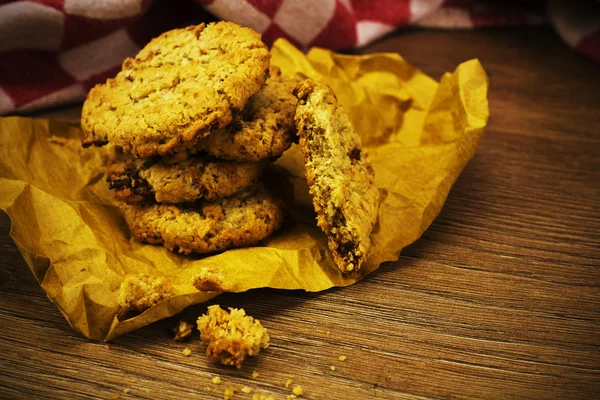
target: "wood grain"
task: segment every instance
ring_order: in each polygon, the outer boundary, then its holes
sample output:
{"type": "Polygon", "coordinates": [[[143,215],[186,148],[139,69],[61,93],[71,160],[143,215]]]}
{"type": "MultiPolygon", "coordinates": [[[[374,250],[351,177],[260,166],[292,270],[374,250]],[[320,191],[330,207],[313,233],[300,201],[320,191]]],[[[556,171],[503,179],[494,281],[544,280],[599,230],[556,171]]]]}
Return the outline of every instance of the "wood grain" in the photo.
{"type": "MultiPolygon", "coordinates": [[[[149,399],[222,398],[225,386],[236,385],[239,399],[252,398],[238,390],[245,385],[283,399],[292,392],[283,385],[289,377],[302,386],[308,399],[486,398],[592,398],[600,393],[600,116],[600,68],[567,48],[549,28],[484,30],[472,32],[404,31],[379,41],[364,51],[398,51],[410,62],[436,78],[463,61],[478,57],[490,75],[491,120],[477,153],[458,180],[440,216],[419,241],[404,251],[399,261],[387,264],[355,286],[315,294],[266,290],[217,297],[215,303],[244,308],[267,326],[272,334],[272,345],[263,356],[248,361],[240,371],[206,363],[197,333],[189,344],[173,343],[167,327],[174,321],[163,321],[117,339],[109,347],[80,338],[43,294],[8,235],[9,221],[5,214],[0,217],[0,398],[78,398],[107,399],[112,397],[149,399]],[[211,384],[210,377],[221,375],[222,385],[211,384]],[[180,353],[188,345],[194,352],[189,358],[180,353]],[[252,379],[252,370],[261,374],[252,379]]],[[[78,107],[43,113],[44,116],[77,118],[78,107]]],[[[202,305],[186,310],[184,317],[194,320],[206,308],[202,305]]]]}

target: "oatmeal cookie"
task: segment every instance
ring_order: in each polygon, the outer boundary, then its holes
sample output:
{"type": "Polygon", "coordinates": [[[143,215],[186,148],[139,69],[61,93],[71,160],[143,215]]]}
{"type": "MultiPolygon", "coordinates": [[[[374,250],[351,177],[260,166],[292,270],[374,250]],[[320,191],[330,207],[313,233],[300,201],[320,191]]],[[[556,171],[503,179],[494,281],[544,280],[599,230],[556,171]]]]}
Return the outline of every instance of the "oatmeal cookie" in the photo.
{"type": "Polygon", "coordinates": [[[208,313],[198,318],[197,325],[201,335],[201,340],[206,346],[206,356],[213,361],[219,361],[225,365],[231,365],[239,368],[246,357],[258,355],[261,349],[266,349],[269,345],[270,338],[267,331],[259,321],[246,314],[244,309],[229,308],[230,312],[225,311],[218,305],[208,306],[208,313]]]}
{"type": "Polygon", "coordinates": [[[126,59],[116,77],[94,87],[89,93],[83,107],[81,125],[85,134],[83,146],[95,145],[100,146],[109,142],[142,159],[157,154],[163,155],[186,150],[195,146],[198,140],[218,129],[230,124],[235,113],[242,110],[250,97],[262,89],[269,72],[270,55],[259,34],[251,29],[229,22],[219,22],[206,25],[202,24],[167,32],[154,39],[133,58],[126,59]]]}
{"type": "Polygon", "coordinates": [[[264,159],[275,159],[281,156],[292,144],[296,138],[296,130],[294,122],[295,111],[297,100],[292,91],[298,81],[294,79],[283,76],[278,67],[271,67],[270,75],[263,90],[251,97],[241,114],[232,124],[213,133],[198,142],[196,149],[222,159],[241,161],[256,161],[264,159]]]}
{"type": "Polygon", "coordinates": [[[328,235],[328,244],[337,265],[343,273],[356,274],[365,261],[371,244],[370,235],[376,222],[378,207],[378,191],[374,183],[374,173],[366,152],[362,147],[360,138],[352,126],[347,115],[338,103],[334,93],[329,86],[306,80],[297,85],[293,92],[299,99],[295,117],[298,130],[299,144],[305,160],[305,171],[317,216],[317,224],[328,235]]]}
{"type": "Polygon", "coordinates": [[[222,251],[231,248],[252,245],[267,237],[280,227],[287,209],[285,202],[260,182],[255,187],[215,202],[202,201],[186,205],[155,204],[121,205],[121,211],[134,237],[143,242],[163,245],[170,250],[178,249],[179,253],[188,254],[192,252],[203,254],[222,251]]]}
{"type": "Polygon", "coordinates": [[[146,159],[135,159],[131,155],[118,152],[116,158],[109,163],[107,170],[107,180],[117,199],[131,205],[146,200],[154,200],[160,203],[180,203],[193,201],[200,199],[211,201],[230,196],[251,186],[257,181],[262,169],[262,163],[239,163],[227,161],[212,160],[205,157],[191,157],[181,162],[174,164],[169,164],[157,157],[146,159]]]}
{"type": "Polygon", "coordinates": [[[127,310],[133,309],[141,313],[166,299],[176,295],[176,291],[165,277],[158,277],[141,274],[135,275],[126,275],[120,287],[118,302],[120,306],[127,310]]]}

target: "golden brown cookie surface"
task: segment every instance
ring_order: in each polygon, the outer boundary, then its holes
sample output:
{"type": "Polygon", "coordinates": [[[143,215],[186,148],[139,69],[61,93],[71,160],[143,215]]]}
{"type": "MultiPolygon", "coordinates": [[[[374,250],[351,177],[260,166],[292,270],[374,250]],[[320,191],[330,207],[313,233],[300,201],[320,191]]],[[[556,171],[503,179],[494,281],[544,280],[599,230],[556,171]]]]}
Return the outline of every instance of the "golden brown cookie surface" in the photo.
{"type": "Polygon", "coordinates": [[[295,117],[298,130],[299,142],[305,163],[305,171],[317,216],[317,224],[328,235],[328,245],[333,254],[334,260],[342,272],[352,274],[357,273],[365,261],[371,244],[370,235],[376,222],[378,207],[378,191],[374,183],[374,172],[368,159],[367,153],[362,149],[360,138],[353,128],[346,113],[342,110],[332,90],[326,85],[306,80],[296,86],[294,92],[299,100],[295,117]]]}
{"type": "Polygon", "coordinates": [[[173,164],[169,164],[156,157],[147,159],[136,159],[129,155],[118,152],[116,158],[109,163],[107,170],[107,180],[117,199],[131,205],[146,200],[154,200],[160,203],[181,203],[194,201],[200,199],[211,201],[232,195],[249,187],[255,183],[259,177],[262,169],[262,163],[241,163],[215,160],[204,157],[190,157],[180,162],[173,164]]]}
{"type": "Polygon", "coordinates": [[[203,254],[217,252],[232,248],[252,245],[267,237],[281,226],[286,210],[286,204],[261,184],[257,184],[255,188],[239,193],[216,202],[199,202],[184,205],[156,204],[121,205],[121,211],[134,237],[143,242],[162,245],[171,250],[177,249],[181,253],[188,254],[192,252],[203,254]]]}
{"type": "Polygon", "coordinates": [[[229,308],[229,312],[223,309],[218,305],[213,305],[208,307],[207,313],[198,318],[197,325],[201,335],[202,342],[207,346],[206,355],[211,361],[219,361],[225,365],[231,365],[240,368],[245,358],[249,356],[255,356],[268,347],[270,338],[267,331],[258,320],[246,314],[244,309],[229,308]]]}
{"type": "Polygon", "coordinates": [[[159,154],[164,155],[193,148],[197,141],[211,132],[228,125],[232,120],[234,113],[243,109],[249,98],[262,88],[268,73],[270,55],[259,34],[252,30],[229,22],[220,22],[169,31],[154,39],[133,58],[125,59],[121,70],[115,78],[93,88],[89,93],[83,108],[81,125],[86,135],[83,141],[84,145],[102,145],[109,142],[140,158],[159,154]]]}
{"type": "Polygon", "coordinates": [[[143,274],[137,274],[135,275],[129,275],[125,276],[120,288],[118,300],[120,306],[126,310],[136,310],[140,313],[154,306],[167,298],[175,296],[176,292],[168,280],[163,277],[156,277],[143,274]]]}
{"type": "Polygon", "coordinates": [[[283,76],[278,68],[271,67],[270,76],[267,80],[264,88],[250,98],[240,117],[227,127],[220,129],[198,142],[196,149],[222,159],[241,161],[254,161],[277,158],[283,154],[291,145],[295,139],[295,129],[294,118],[297,99],[291,92],[298,82],[294,79],[283,76]]]}

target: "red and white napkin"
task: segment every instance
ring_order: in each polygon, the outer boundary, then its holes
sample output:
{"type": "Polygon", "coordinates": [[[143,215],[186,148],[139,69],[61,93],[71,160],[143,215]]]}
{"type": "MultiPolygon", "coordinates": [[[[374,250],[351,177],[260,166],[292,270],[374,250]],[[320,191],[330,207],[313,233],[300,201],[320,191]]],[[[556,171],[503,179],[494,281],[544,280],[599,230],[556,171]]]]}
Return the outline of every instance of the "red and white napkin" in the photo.
{"type": "MultiPolygon", "coordinates": [[[[540,1],[422,0],[106,0],[52,0],[12,1],[0,0],[0,115],[33,110],[80,101],[92,86],[117,73],[124,58],[135,54],[153,37],[168,29],[213,19],[206,11],[221,19],[233,21],[253,28],[262,33],[266,43],[271,44],[277,37],[285,37],[301,49],[317,46],[340,50],[362,46],[404,25],[444,28],[476,28],[489,26],[542,24],[547,22],[545,3],[540,1]]],[[[600,2],[593,0],[569,1],[555,0],[548,3],[549,20],[568,44],[600,63],[600,2]]]]}

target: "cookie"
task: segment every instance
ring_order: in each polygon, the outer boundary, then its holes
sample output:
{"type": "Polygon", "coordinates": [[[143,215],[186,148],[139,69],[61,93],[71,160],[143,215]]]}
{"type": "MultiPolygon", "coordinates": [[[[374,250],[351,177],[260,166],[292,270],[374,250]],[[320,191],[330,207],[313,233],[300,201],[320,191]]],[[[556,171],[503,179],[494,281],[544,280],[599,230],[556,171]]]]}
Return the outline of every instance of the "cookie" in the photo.
{"type": "Polygon", "coordinates": [[[328,245],[333,254],[334,261],[343,273],[356,275],[365,261],[371,244],[370,235],[377,220],[378,204],[378,191],[374,183],[374,171],[369,161],[366,151],[362,149],[360,137],[353,128],[347,115],[338,103],[335,95],[329,86],[306,79],[295,87],[294,93],[299,99],[295,119],[298,130],[299,143],[305,162],[305,171],[317,216],[317,224],[328,235],[328,245]]]}
{"type": "Polygon", "coordinates": [[[244,309],[229,308],[229,312],[216,305],[208,306],[208,312],[197,319],[197,326],[200,333],[202,342],[206,347],[206,357],[212,361],[219,361],[223,364],[240,368],[245,358],[249,356],[257,356],[261,349],[266,349],[269,345],[270,337],[267,331],[259,321],[246,314],[244,309]]]}
{"type": "Polygon", "coordinates": [[[143,274],[126,275],[120,287],[118,299],[118,303],[123,309],[128,310],[132,309],[141,313],[166,299],[176,295],[176,291],[167,279],[160,277],[156,277],[143,274]]]}
{"type": "Polygon", "coordinates": [[[214,202],[199,202],[184,205],[154,204],[121,205],[121,211],[134,237],[143,242],[154,244],[162,244],[170,250],[177,250],[185,255],[193,252],[201,254],[217,252],[232,248],[253,245],[270,235],[281,226],[286,210],[285,202],[259,182],[254,188],[214,202]]]}
{"type": "Polygon", "coordinates": [[[296,138],[294,118],[297,100],[292,91],[298,81],[294,79],[283,76],[277,67],[271,67],[270,76],[267,80],[264,89],[250,98],[240,116],[232,124],[213,133],[198,142],[196,149],[222,159],[240,161],[256,161],[264,159],[275,159],[281,156],[292,144],[296,138]]]}
{"type": "Polygon", "coordinates": [[[257,181],[262,169],[262,163],[239,163],[209,159],[205,157],[191,157],[181,162],[174,164],[168,164],[158,157],[147,159],[136,159],[127,154],[117,153],[117,157],[110,162],[107,169],[107,180],[117,199],[126,203],[133,204],[147,200],[154,200],[161,203],[178,203],[189,202],[201,199],[212,201],[232,195],[249,187],[257,181]]]}
{"type": "Polygon", "coordinates": [[[230,124],[235,113],[243,109],[249,98],[262,88],[268,75],[270,55],[259,34],[252,30],[230,22],[220,22],[169,31],[154,39],[133,58],[126,59],[116,77],[94,87],[89,93],[83,107],[81,125],[85,134],[83,146],[103,145],[109,142],[140,158],[173,153],[194,147],[199,139],[218,129],[230,124]]]}

